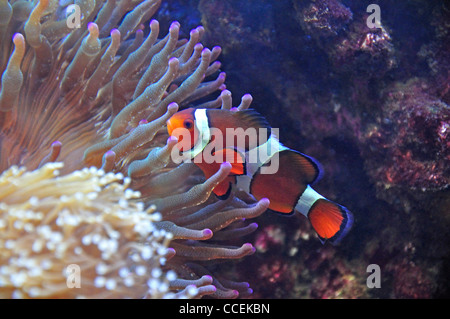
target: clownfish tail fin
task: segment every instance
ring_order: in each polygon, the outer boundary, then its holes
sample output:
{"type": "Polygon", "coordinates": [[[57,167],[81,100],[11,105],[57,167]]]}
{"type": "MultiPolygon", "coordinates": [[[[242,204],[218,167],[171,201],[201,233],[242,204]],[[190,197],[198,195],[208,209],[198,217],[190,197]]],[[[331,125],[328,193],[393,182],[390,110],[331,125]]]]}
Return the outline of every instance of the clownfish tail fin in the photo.
{"type": "Polygon", "coordinates": [[[321,198],[316,200],[309,210],[307,216],[310,221],[312,226],[318,235],[323,244],[327,241],[334,245],[338,244],[349,232],[353,224],[353,214],[346,208],[325,198],[321,198]]]}

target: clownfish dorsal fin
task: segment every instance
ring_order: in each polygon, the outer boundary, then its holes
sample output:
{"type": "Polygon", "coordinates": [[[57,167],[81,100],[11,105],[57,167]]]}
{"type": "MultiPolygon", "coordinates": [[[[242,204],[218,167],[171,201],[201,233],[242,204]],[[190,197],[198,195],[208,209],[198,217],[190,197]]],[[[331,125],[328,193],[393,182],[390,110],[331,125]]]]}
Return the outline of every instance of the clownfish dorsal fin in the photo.
{"type": "Polygon", "coordinates": [[[233,115],[241,125],[242,127],[246,126],[247,127],[253,127],[257,129],[262,128],[264,128],[270,130],[271,128],[270,124],[268,122],[265,118],[264,116],[263,116],[255,110],[253,109],[248,109],[244,110],[233,113],[233,115]]]}
{"type": "Polygon", "coordinates": [[[280,156],[285,156],[289,158],[289,163],[294,167],[292,168],[296,171],[302,172],[303,178],[302,182],[305,184],[313,184],[319,180],[322,176],[323,172],[321,166],[315,159],[311,157],[296,151],[290,149],[280,153],[280,156]]]}

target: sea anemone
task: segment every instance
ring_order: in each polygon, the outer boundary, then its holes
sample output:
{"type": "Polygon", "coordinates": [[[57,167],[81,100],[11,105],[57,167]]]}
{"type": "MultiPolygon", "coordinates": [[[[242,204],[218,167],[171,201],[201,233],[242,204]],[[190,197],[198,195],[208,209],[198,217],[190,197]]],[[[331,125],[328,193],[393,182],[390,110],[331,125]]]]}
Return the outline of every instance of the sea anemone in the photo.
{"type": "MultiPolygon", "coordinates": [[[[231,167],[225,162],[216,174],[205,180],[192,163],[174,164],[169,155],[177,141],[167,135],[163,125],[177,110],[188,106],[231,109],[231,94],[224,86],[225,76],[216,60],[221,51],[218,46],[208,50],[199,42],[205,30],[201,26],[193,29],[188,40],[179,39],[180,23],[172,22],[167,36],[159,39],[159,22],[150,19],[160,5],[160,0],[133,1],[127,0],[96,1],[92,0],[59,3],[53,0],[28,1],[0,0],[0,71],[2,75],[0,94],[0,169],[3,173],[0,177],[0,296],[5,297],[198,297],[205,295],[220,297],[235,297],[252,292],[247,283],[219,282],[211,272],[217,268],[216,260],[241,258],[254,252],[254,247],[247,242],[236,248],[227,242],[253,232],[258,225],[241,221],[261,215],[269,206],[266,198],[256,203],[238,192],[223,202],[210,197],[213,188],[228,175],[231,167]],[[81,289],[69,289],[70,265],[80,266],[81,289]],[[68,23],[66,10],[80,8],[79,25],[68,23]],[[210,99],[219,90],[221,94],[210,99]]],[[[238,109],[248,108],[252,98],[245,94],[238,109]]]]}
{"type": "Polygon", "coordinates": [[[174,274],[168,272],[165,279],[160,268],[164,261],[167,247],[172,235],[164,231],[158,231],[153,225],[160,217],[150,209],[144,210],[143,203],[129,201],[133,198],[137,198],[139,194],[128,189],[129,179],[122,184],[123,174],[106,173],[93,167],[74,172],[63,176],[58,176],[62,163],[48,163],[40,169],[28,172],[23,168],[13,166],[1,175],[0,198],[1,261],[0,272],[0,297],[7,297],[97,297],[135,297],[144,296],[148,291],[154,296],[163,296],[168,290],[168,279],[175,279],[174,274]],[[152,280],[146,274],[149,270],[154,274],[152,280]]]}

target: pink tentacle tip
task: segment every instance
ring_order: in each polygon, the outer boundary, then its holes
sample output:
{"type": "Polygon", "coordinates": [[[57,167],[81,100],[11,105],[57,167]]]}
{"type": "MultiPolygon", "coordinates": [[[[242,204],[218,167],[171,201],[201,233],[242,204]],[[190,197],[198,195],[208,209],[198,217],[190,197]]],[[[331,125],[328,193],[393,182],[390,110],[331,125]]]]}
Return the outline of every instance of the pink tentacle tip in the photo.
{"type": "Polygon", "coordinates": [[[225,161],[225,163],[224,161],[221,165],[221,168],[224,169],[231,170],[232,166],[230,162],[225,161]]]}
{"type": "Polygon", "coordinates": [[[199,33],[199,30],[198,32],[197,28],[193,29],[190,31],[190,37],[192,37],[199,33]]]}
{"type": "Polygon", "coordinates": [[[179,59],[175,57],[173,57],[169,59],[168,64],[169,68],[178,68],[179,64],[179,59]]]}
{"type": "Polygon", "coordinates": [[[211,66],[212,67],[219,69],[222,65],[223,64],[219,61],[214,61],[211,66]]]}
{"type": "Polygon", "coordinates": [[[170,58],[168,64],[169,62],[169,64],[178,62],[178,58],[174,57],[170,58]]]}
{"type": "Polygon", "coordinates": [[[201,43],[197,43],[194,47],[194,50],[203,50],[203,45],[201,43]]]}
{"type": "Polygon", "coordinates": [[[247,247],[246,248],[251,250],[251,254],[255,253],[256,252],[256,248],[250,243],[245,243],[243,246],[247,247]]]}
{"type": "Polygon", "coordinates": [[[87,27],[89,31],[89,32],[98,31],[98,26],[97,24],[93,22],[89,22],[87,26],[87,27]]]}
{"type": "Polygon", "coordinates": [[[211,53],[211,52],[208,48],[204,48],[201,53],[203,58],[204,55],[210,55],[211,53]]]}
{"type": "Polygon", "coordinates": [[[203,232],[204,237],[209,238],[211,238],[213,235],[213,233],[211,229],[204,229],[203,232]]]}
{"type": "Polygon", "coordinates": [[[167,139],[167,143],[165,143],[169,146],[175,145],[178,141],[178,140],[175,136],[171,136],[167,139]]]}
{"type": "Polygon", "coordinates": [[[143,119],[139,121],[138,125],[148,124],[148,121],[145,119],[143,119]]]}
{"type": "Polygon", "coordinates": [[[13,36],[13,42],[16,43],[16,41],[24,41],[24,36],[20,33],[15,33],[13,36]]]}
{"type": "Polygon", "coordinates": [[[54,141],[51,145],[51,147],[61,147],[62,143],[61,142],[57,140],[58,141],[54,141]]]}
{"type": "Polygon", "coordinates": [[[178,111],[179,106],[178,105],[176,102],[173,102],[169,104],[167,108],[169,112],[174,112],[178,111]]]}
{"type": "Polygon", "coordinates": [[[232,112],[237,112],[238,110],[238,108],[237,107],[233,107],[229,110],[232,112]]]}
{"type": "Polygon", "coordinates": [[[212,283],[213,281],[213,277],[209,275],[205,275],[201,277],[204,277],[206,281],[212,283]]]}
{"type": "Polygon", "coordinates": [[[120,36],[120,31],[117,29],[112,29],[110,33],[111,36],[116,35],[116,34],[120,36]]]}
{"type": "Polygon", "coordinates": [[[169,28],[169,32],[178,31],[180,27],[181,24],[177,21],[173,21],[169,28]]]}
{"type": "Polygon", "coordinates": [[[231,91],[230,91],[226,89],[225,89],[221,92],[221,96],[227,95],[231,96],[231,91]]]}

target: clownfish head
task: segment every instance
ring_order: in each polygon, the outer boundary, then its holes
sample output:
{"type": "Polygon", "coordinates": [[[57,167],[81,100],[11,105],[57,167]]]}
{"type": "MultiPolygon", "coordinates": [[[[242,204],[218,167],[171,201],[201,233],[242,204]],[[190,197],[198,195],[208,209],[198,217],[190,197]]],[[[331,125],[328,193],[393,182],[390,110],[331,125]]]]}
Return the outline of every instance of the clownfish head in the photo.
{"type": "Polygon", "coordinates": [[[196,110],[192,108],[189,108],[176,113],[167,121],[167,128],[169,135],[178,139],[177,147],[178,147],[180,151],[185,152],[193,149],[198,142],[201,133],[198,128],[196,124],[195,113],[196,110]]]}

